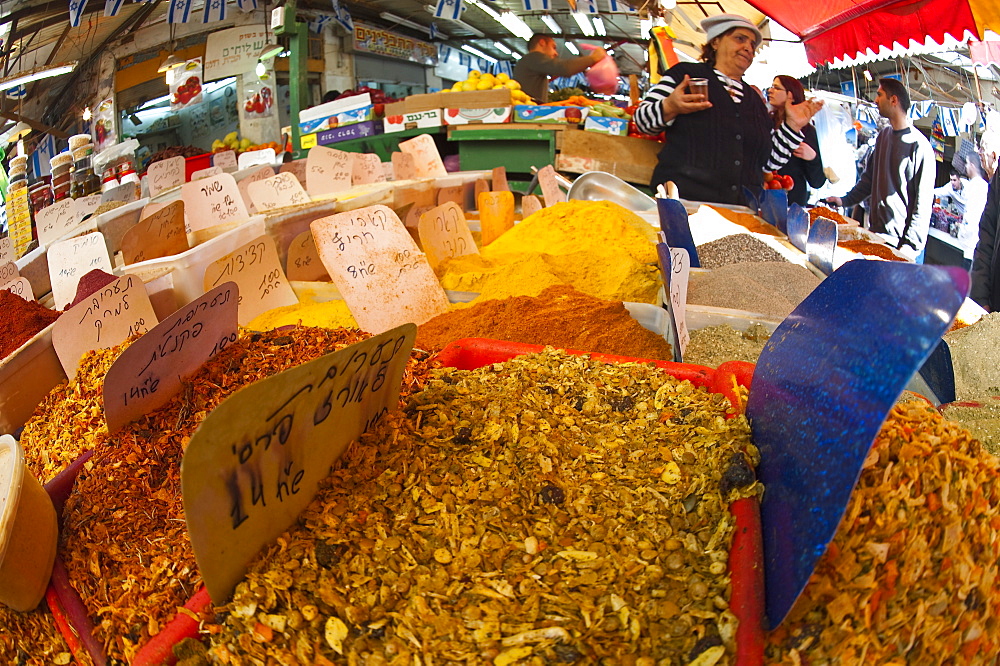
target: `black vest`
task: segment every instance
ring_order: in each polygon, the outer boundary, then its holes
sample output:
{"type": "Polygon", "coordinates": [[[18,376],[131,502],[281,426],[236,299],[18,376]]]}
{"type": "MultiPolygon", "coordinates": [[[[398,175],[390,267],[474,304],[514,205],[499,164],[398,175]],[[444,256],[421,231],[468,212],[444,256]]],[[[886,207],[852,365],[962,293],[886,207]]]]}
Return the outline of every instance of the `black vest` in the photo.
{"type": "Polygon", "coordinates": [[[666,139],[651,181],[651,189],[669,180],[677,184],[680,196],[684,199],[732,204],[744,204],[743,186],[760,187],[764,170],[772,149],[771,129],[772,124],[765,105],[756,91],[744,82],[743,101],[738,104],[732,99],[712,68],[703,63],[680,63],[667,72],[674,80],[682,81],[685,74],[693,78],[708,78],[710,110],[678,115],[666,132],[666,139]]]}

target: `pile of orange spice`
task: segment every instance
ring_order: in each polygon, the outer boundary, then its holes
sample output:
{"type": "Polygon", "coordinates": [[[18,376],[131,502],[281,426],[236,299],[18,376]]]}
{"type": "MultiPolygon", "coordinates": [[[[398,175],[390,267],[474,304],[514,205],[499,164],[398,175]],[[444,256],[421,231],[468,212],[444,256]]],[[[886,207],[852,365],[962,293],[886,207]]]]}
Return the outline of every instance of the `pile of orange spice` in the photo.
{"type": "Polygon", "coordinates": [[[871,242],[866,240],[851,240],[838,243],[839,246],[858,253],[877,257],[891,261],[906,261],[905,259],[893,253],[889,247],[885,245],[871,242]]]}

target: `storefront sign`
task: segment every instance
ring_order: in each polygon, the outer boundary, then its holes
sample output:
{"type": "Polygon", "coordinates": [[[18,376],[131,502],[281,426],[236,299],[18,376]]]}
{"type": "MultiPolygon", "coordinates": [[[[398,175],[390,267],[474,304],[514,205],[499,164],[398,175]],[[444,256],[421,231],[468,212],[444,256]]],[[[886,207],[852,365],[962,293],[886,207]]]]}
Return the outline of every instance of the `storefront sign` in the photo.
{"type": "Polygon", "coordinates": [[[207,37],[204,72],[206,81],[210,81],[254,71],[260,53],[268,41],[263,25],[255,27],[246,26],[233,28],[212,33],[207,37]]]}
{"type": "Polygon", "coordinates": [[[381,56],[396,58],[433,66],[437,64],[437,47],[433,44],[406,37],[367,25],[360,22],[355,22],[354,37],[354,50],[381,56]]]}

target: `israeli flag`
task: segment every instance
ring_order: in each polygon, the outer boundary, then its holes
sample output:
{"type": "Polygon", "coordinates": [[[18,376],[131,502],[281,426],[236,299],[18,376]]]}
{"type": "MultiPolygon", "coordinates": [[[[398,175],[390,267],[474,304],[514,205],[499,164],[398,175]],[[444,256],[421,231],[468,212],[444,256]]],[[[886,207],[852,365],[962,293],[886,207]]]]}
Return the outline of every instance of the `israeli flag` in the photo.
{"type": "Polygon", "coordinates": [[[190,19],[192,0],[170,0],[168,12],[168,23],[174,24],[179,23],[187,23],[190,19]]]}
{"type": "Polygon", "coordinates": [[[354,32],[354,27],[353,20],[349,11],[346,7],[341,6],[337,0],[331,0],[335,15],[335,19],[347,32],[354,32]]]}
{"type": "Polygon", "coordinates": [[[309,22],[309,29],[317,34],[322,33],[326,26],[335,20],[334,16],[326,15],[317,15],[316,18],[309,22]]]}
{"type": "Polygon", "coordinates": [[[226,15],[226,0],[206,0],[203,16],[203,23],[206,23],[214,21],[221,21],[225,19],[226,15]]]}
{"type": "Polygon", "coordinates": [[[609,0],[610,10],[613,13],[632,13],[636,12],[636,9],[622,0],[609,0]]]}
{"type": "Polygon", "coordinates": [[[429,26],[429,39],[433,40],[438,38],[438,31],[435,22],[431,22],[429,26]]]}
{"type": "Polygon", "coordinates": [[[550,11],[550,0],[522,0],[524,9],[526,12],[537,11],[550,11]]]}
{"type": "Polygon", "coordinates": [[[577,11],[588,14],[595,14],[599,13],[596,0],[577,0],[577,11]]]}
{"type": "Polygon", "coordinates": [[[106,0],[105,4],[104,15],[106,17],[112,17],[116,16],[119,12],[123,4],[124,0],[106,0]]]}
{"type": "Polygon", "coordinates": [[[258,5],[257,0],[237,0],[238,7],[242,13],[248,13],[252,11],[257,9],[258,5]]]}
{"type": "Polygon", "coordinates": [[[452,51],[452,48],[444,44],[438,44],[438,57],[441,62],[447,62],[448,58],[449,58],[452,51]]]}
{"type": "Polygon", "coordinates": [[[72,27],[79,27],[82,15],[87,4],[87,0],[69,0],[69,11],[70,23],[72,27]]]}
{"type": "Polygon", "coordinates": [[[459,20],[462,12],[464,9],[462,0],[438,0],[434,14],[435,17],[453,20],[459,20]]]}

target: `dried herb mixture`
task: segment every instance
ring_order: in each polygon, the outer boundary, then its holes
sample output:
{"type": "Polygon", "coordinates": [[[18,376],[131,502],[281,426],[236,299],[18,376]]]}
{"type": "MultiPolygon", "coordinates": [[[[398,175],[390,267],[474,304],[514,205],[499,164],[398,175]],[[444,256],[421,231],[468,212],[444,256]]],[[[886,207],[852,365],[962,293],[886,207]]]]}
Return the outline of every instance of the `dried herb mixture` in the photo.
{"type": "Polygon", "coordinates": [[[733,530],[729,501],[760,491],[747,464],[758,460],[744,418],[725,419],[726,399],[667,376],[649,364],[608,365],[550,350],[472,371],[439,370],[425,391],[413,395],[407,407],[353,445],[294,528],[260,555],[215,624],[206,625],[209,661],[221,664],[330,664],[534,663],[681,664],[700,656],[705,664],[731,660],[736,619],[729,610],[728,554],[733,530]]]}

